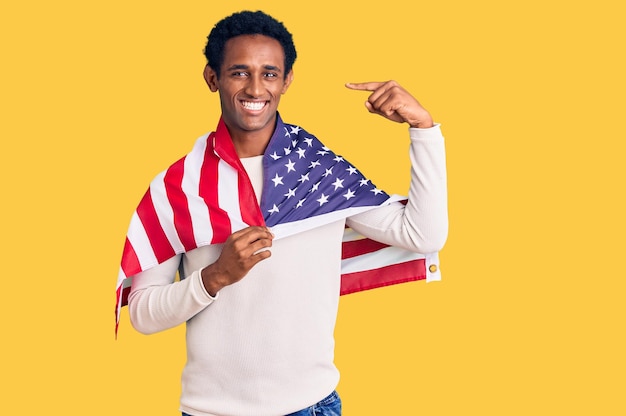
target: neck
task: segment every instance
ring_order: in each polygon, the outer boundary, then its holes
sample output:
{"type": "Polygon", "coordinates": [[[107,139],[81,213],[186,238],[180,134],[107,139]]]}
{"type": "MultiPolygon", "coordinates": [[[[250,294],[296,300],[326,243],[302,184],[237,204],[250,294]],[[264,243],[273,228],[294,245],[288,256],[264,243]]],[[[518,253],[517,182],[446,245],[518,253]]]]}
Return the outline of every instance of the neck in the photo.
{"type": "Polygon", "coordinates": [[[258,132],[237,132],[229,130],[237,155],[241,158],[263,155],[268,144],[273,134],[273,130],[269,132],[262,131],[258,132]]]}

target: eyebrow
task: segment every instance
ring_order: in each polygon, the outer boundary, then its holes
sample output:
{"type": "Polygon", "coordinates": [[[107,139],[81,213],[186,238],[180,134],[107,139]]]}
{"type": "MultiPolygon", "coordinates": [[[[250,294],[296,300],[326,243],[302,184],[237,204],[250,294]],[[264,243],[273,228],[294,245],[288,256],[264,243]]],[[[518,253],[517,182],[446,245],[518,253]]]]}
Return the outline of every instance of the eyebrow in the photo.
{"type": "MultiPolygon", "coordinates": [[[[248,70],[249,66],[248,65],[240,64],[235,64],[228,68],[227,67],[227,71],[236,70],[248,70]]],[[[262,67],[266,70],[274,71],[278,72],[282,72],[280,68],[276,66],[272,65],[265,65],[262,67]]]]}

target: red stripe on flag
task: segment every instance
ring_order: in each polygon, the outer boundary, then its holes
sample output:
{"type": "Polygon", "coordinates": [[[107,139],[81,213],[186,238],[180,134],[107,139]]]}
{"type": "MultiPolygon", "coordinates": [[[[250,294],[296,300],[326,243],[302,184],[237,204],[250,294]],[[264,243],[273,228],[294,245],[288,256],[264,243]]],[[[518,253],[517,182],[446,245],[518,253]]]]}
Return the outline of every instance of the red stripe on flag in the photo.
{"type": "Polygon", "coordinates": [[[137,255],[127,236],[126,239],[123,251],[121,266],[125,276],[131,276],[141,271],[140,263],[137,255]]]}
{"type": "Polygon", "coordinates": [[[342,259],[350,258],[369,253],[377,251],[383,248],[389,247],[389,245],[375,241],[370,239],[365,238],[361,239],[352,241],[346,241],[342,243],[342,259]]]}
{"type": "Polygon", "coordinates": [[[184,172],[184,166],[185,156],[168,169],[164,177],[165,188],[168,200],[172,208],[174,217],[174,224],[180,240],[187,252],[197,247],[193,230],[191,216],[188,206],[188,199],[182,189],[182,183],[184,172]]]}
{"type": "Polygon", "coordinates": [[[119,324],[119,319],[120,308],[127,305],[127,303],[120,303],[120,298],[122,295],[122,286],[118,286],[116,290],[116,297],[115,318],[116,321],[115,326],[115,337],[117,340],[117,336],[119,324]]]}
{"type": "Polygon", "coordinates": [[[260,226],[265,225],[264,219],[258,203],[256,197],[255,193],[249,178],[242,165],[243,174],[240,170],[238,177],[239,197],[239,202],[241,209],[242,220],[247,224],[260,226]]]}
{"type": "Polygon", "coordinates": [[[223,243],[231,233],[231,224],[229,216],[219,205],[219,194],[218,190],[219,174],[219,159],[213,152],[209,145],[205,151],[204,161],[200,171],[199,194],[204,200],[209,209],[209,213],[210,221],[213,232],[212,243],[223,243]]]}
{"type": "Polygon", "coordinates": [[[128,298],[131,290],[131,286],[125,287],[122,286],[120,287],[121,291],[121,299],[122,303],[121,304],[122,306],[126,306],[128,303],[128,298]]]}
{"type": "Polygon", "coordinates": [[[238,193],[240,210],[242,219],[247,225],[265,225],[264,219],[251,183],[247,174],[235,149],[231,138],[223,119],[220,119],[215,134],[208,139],[214,138],[214,152],[225,162],[236,170],[238,174],[238,193]]]}
{"type": "Polygon", "coordinates": [[[153,252],[159,263],[163,262],[176,254],[174,249],[162,228],[155,208],[153,204],[152,196],[149,190],[144,196],[137,209],[137,214],[143,225],[151,246],[153,252]]]}
{"type": "Polygon", "coordinates": [[[413,281],[426,279],[425,259],[418,259],[410,261],[359,272],[342,274],[341,281],[341,289],[340,294],[344,295],[360,291],[368,290],[391,285],[413,281]]]}
{"type": "Polygon", "coordinates": [[[116,291],[116,302],[115,315],[116,317],[115,332],[116,339],[117,337],[119,322],[118,317],[119,319],[120,308],[128,305],[128,298],[130,293],[131,287],[124,288],[121,284],[116,291]]]}

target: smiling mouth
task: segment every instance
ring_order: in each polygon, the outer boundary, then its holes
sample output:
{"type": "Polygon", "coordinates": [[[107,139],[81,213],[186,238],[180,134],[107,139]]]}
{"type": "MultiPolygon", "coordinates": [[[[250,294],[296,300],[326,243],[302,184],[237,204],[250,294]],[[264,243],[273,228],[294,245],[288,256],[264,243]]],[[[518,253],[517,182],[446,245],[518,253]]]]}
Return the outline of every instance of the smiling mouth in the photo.
{"type": "Polygon", "coordinates": [[[263,109],[267,102],[265,101],[254,101],[256,102],[248,101],[241,101],[242,105],[246,110],[250,110],[257,111],[263,109]]]}

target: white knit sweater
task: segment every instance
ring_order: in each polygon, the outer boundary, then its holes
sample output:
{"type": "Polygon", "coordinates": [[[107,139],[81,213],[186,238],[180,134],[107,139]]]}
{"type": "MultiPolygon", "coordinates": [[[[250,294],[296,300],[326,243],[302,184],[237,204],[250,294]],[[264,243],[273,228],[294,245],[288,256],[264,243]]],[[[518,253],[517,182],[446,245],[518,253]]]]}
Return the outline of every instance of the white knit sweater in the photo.
{"type": "MultiPolygon", "coordinates": [[[[175,257],[134,277],[129,302],[130,319],[134,327],[142,333],[155,333],[187,322],[187,361],[182,378],[181,410],[195,416],[262,416],[284,415],[312,405],[332,392],[338,383],[339,373],[334,364],[334,328],[339,298],[341,243],[345,222],[337,222],[273,242],[271,258],[258,263],[241,282],[223,288],[215,299],[204,290],[199,271],[219,257],[222,245],[205,246],[175,257]],[[186,278],[179,282],[174,282],[181,256],[186,278]]],[[[422,253],[436,252],[442,247],[447,236],[447,197],[444,142],[437,124],[431,129],[409,129],[411,140],[410,154],[412,167],[409,201],[406,205],[396,203],[347,218],[347,225],[369,238],[422,253]]],[[[242,160],[257,195],[261,196],[262,178],[262,156],[242,160]]]]}

